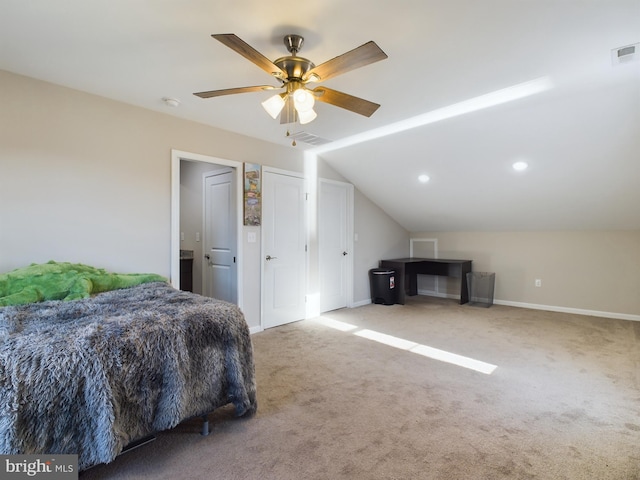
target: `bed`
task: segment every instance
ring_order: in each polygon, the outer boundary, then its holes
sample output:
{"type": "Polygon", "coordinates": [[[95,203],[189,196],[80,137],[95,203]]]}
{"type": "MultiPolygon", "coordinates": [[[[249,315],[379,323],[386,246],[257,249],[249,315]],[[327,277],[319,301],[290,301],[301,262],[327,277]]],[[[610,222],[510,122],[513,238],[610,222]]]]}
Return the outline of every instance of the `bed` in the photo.
{"type": "Polygon", "coordinates": [[[73,301],[56,300],[0,307],[0,454],[77,454],[80,471],[98,464],[111,462],[128,446],[155,433],[172,428],[184,420],[198,416],[203,416],[224,405],[233,404],[237,416],[252,415],[257,408],[252,345],[247,325],[241,311],[232,304],[175,289],[165,282],[156,281],[110,291],[73,301]]]}

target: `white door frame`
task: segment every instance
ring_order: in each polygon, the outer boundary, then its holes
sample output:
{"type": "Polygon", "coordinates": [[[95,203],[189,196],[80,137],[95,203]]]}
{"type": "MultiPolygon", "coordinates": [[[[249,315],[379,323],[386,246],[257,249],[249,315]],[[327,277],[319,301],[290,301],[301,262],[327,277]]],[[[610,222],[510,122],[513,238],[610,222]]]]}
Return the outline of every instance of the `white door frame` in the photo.
{"type": "MultiPolygon", "coordinates": [[[[349,260],[347,263],[346,279],[346,307],[351,309],[354,305],[354,286],[353,275],[355,258],[354,247],[354,188],[353,184],[329,179],[320,178],[319,183],[325,183],[344,187],[347,193],[346,218],[346,227],[347,245],[349,260]]],[[[322,189],[320,184],[318,190],[318,209],[323,208],[321,194],[322,189]]],[[[322,266],[319,264],[319,275],[321,275],[322,266]]],[[[319,244],[319,250],[323,247],[319,244]]]]}
{"type": "Polygon", "coordinates": [[[175,288],[179,288],[180,284],[180,160],[194,161],[228,166],[236,169],[236,208],[237,236],[236,240],[237,262],[237,290],[238,306],[243,309],[243,280],[242,229],[243,209],[242,195],[243,191],[242,176],[243,163],[215,157],[171,149],[171,218],[170,279],[171,285],[175,288]]]}

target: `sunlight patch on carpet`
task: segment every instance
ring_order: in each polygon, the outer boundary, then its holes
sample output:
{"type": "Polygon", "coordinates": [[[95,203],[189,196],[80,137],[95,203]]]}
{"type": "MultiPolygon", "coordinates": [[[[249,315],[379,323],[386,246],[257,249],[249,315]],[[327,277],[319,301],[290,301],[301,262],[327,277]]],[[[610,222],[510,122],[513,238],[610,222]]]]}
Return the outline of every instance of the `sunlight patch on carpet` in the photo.
{"type": "Polygon", "coordinates": [[[411,352],[431,358],[480,372],[489,375],[497,368],[497,366],[489,363],[484,362],[471,358],[452,353],[447,351],[441,350],[423,345],[419,345],[409,350],[412,351],[411,352]]]}
{"type": "Polygon", "coordinates": [[[317,322],[328,327],[344,332],[354,330],[359,328],[358,326],[324,317],[321,317],[316,319],[317,322]]]}
{"type": "Polygon", "coordinates": [[[354,335],[365,338],[390,346],[404,350],[410,350],[420,344],[396,337],[371,330],[364,329],[354,333],[354,335]]]}
{"type": "Polygon", "coordinates": [[[375,331],[374,330],[364,329],[357,330],[357,326],[324,317],[321,317],[316,320],[325,326],[345,332],[351,331],[356,336],[370,340],[436,360],[473,370],[481,373],[489,375],[498,367],[492,364],[443,350],[438,349],[424,345],[408,340],[375,331]]]}

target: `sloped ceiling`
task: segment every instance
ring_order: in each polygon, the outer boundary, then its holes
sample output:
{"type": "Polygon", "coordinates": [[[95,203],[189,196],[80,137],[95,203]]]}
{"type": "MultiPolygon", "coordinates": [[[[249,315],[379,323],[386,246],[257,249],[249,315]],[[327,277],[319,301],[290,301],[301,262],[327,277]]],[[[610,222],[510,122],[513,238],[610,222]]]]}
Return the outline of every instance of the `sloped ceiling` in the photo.
{"type": "Polygon", "coordinates": [[[259,103],[274,93],[262,92],[207,99],[192,96],[197,91],[277,83],[259,68],[209,36],[214,33],[234,33],[272,60],[287,55],[282,39],[288,32],[304,35],[305,43],[299,55],[319,64],[373,39],[390,58],[328,80],[325,86],[382,104],[370,119],[327,104],[316,103],[318,118],[308,125],[290,125],[290,133],[303,131],[332,142],[316,147],[299,141],[293,149],[313,150],[409,231],[472,230],[640,229],[640,60],[614,64],[611,50],[640,42],[640,2],[636,0],[441,0],[398,0],[394,2],[364,2],[357,0],[314,0],[296,3],[282,2],[187,0],[4,0],[0,17],[0,69],[25,75],[283,145],[291,145],[285,128],[266,114],[259,103]],[[510,165],[519,160],[529,163],[526,172],[515,172],[510,165]],[[166,107],[163,96],[180,100],[178,108],[166,107]],[[431,177],[424,185],[416,179],[422,173],[431,177]]]}

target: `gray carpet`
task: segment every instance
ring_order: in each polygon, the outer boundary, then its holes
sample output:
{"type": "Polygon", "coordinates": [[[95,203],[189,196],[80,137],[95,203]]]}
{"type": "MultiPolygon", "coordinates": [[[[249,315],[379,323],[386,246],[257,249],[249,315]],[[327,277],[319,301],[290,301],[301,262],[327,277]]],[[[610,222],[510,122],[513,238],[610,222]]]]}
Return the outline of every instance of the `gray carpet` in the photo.
{"type": "Polygon", "coordinates": [[[274,328],[254,335],[259,411],[253,418],[239,419],[226,407],[210,415],[211,433],[207,438],[199,435],[200,423],[194,419],[158,436],[158,440],[121,456],[109,465],[101,465],[82,473],[80,479],[167,479],[186,478],[279,480],[296,479],[547,479],[640,480],[640,323],[492,305],[491,309],[459,305],[453,300],[419,296],[410,298],[405,306],[374,305],[331,312],[320,318],[274,328]],[[490,375],[424,356],[427,346],[498,366],[490,375]],[[401,349],[360,336],[365,329],[405,340],[401,349]],[[355,328],[345,332],[325,324],[323,319],[350,324],[355,328]]]}

